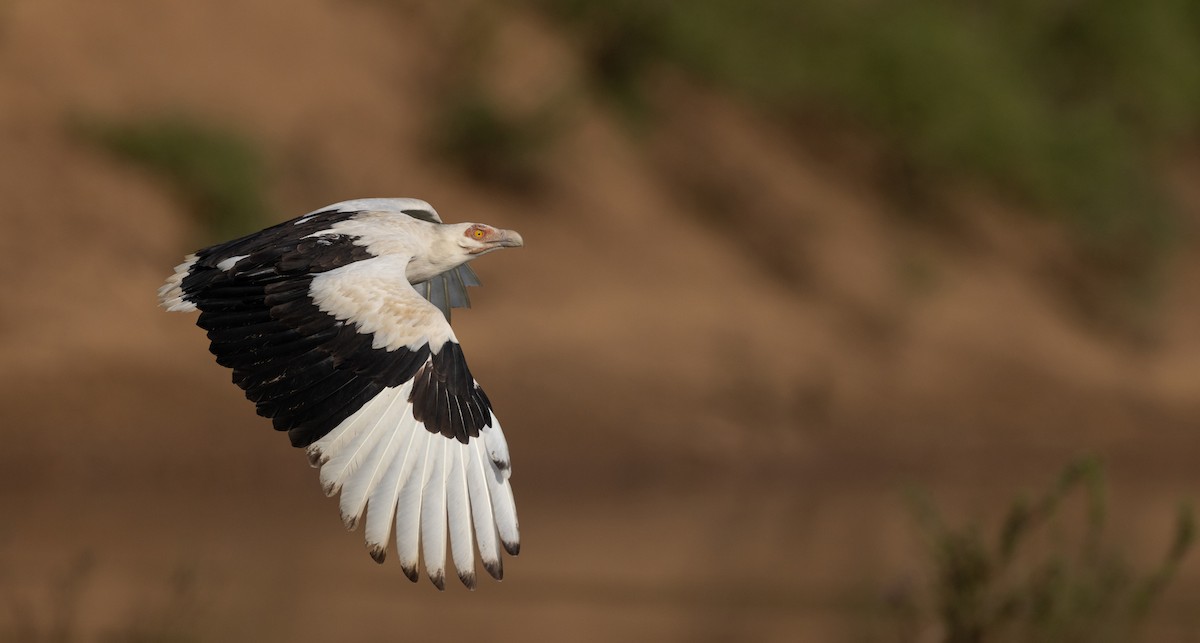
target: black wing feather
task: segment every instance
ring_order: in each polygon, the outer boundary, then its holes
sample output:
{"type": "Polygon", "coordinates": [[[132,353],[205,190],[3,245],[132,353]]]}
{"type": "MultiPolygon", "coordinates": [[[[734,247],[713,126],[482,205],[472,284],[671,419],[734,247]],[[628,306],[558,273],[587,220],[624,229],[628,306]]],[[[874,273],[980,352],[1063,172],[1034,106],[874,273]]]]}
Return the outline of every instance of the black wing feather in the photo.
{"type": "Polygon", "coordinates": [[[313,276],[372,256],[350,236],[330,234],[306,238],[355,213],[323,212],[292,222],[286,222],[249,236],[198,251],[197,260],[181,284],[186,297],[202,311],[197,323],[208,332],[211,350],[219,364],[233,369],[233,380],[256,405],[257,413],[271,419],[276,430],[288,431],[293,446],[304,447],[321,438],[383,390],[414,379],[411,397],[416,418],[430,431],[465,443],[490,423],[490,407],[474,382],[458,344],[448,341],[435,356],[427,346],[389,350],[372,347],[372,337],[320,310],[308,296],[313,276]],[[241,256],[228,270],[220,270],[219,263],[241,256]]]}
{"type": "Polygon", "coordinates": [[[491,407],[472,377],[460,347],[456,342],[448,342],[418,371],[413,387],[414,417],[425,424],[427,430],[466,443],[472,438],[477,437],[481,428],[491,425],[490,418],[491,407]],[[463,404],[473,407],[473,412],[469,414],[459,412],[463,404]]]}

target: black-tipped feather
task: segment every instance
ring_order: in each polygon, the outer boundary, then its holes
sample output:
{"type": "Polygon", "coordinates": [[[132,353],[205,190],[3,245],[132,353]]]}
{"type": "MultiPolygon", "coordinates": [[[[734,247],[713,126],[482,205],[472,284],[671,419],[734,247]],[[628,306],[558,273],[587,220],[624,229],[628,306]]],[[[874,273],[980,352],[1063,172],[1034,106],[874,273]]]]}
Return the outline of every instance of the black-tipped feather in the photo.
{"type": "Polygon", "coordinates": [[[383,547],[374,546],[369,548],[369,554],[376,563],[381,564],[385,563],[387,550],[383,547]]]}
{"type": "Polygon", "coordinates": [[[419,570],[415,562],[412,564],[401,563],[401,567],[404,574],[411,582],[416,583],[419,579],[419,570]]]}
{"type": "Polygon", "coordinates": [[[502,559],[498,556],[493,561],[483,561],[483,565],[485,569],[493,579],[499,581],[503,580],[503,568],[502,559]]]}

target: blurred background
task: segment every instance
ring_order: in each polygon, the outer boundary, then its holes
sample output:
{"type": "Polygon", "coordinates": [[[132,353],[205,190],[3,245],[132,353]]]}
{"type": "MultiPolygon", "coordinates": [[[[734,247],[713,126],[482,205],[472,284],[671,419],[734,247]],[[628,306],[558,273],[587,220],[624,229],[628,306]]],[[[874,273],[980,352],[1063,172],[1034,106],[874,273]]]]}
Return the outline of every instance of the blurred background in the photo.
{"type": "Polygon", "coordinates": [[[0,638],[15,641],[520,641],[1200,641],[1200,562],[1190,553],[1200,402],[1200,6],[1191,0],[955,2],[664,2],[335,0],[166,2],[151,0],[7,0],[0,3],[0,277],[0,436],[0,638]],[[338,201],[367,195],[426,198],[450,221],[479,221],[521,231],[527,247],[481,259],[473,310],[455,313],[455,329],[509,436],[524,543],[502,583],[483,582],[476,592],[408,583],[393,560],[378,568],[323,495],[302,454],[269,428],[212,359],[194,318],[158,310],[154,292],[187,252],[338,201]]]}

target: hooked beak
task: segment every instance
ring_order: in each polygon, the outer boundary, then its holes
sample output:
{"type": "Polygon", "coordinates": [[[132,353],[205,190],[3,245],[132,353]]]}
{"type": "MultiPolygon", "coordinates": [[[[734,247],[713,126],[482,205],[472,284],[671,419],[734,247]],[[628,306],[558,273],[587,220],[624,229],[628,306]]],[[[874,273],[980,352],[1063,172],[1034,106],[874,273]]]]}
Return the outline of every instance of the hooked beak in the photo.
{"type": "Polygon", "coordinates": [[[501,247],[523,247],[523,239],[520,234],[513,230],[501,230],[499,236],[498,245],[501,247]]]}
{"type": "Polygon", "coordinates": [[[523,239],[520,234],[513,230],[496,229],[496,232],[483,241],[486,245],[478,249],[470,250],[471,254],[479,254],[506,247],[523,247],[523,239]]]}

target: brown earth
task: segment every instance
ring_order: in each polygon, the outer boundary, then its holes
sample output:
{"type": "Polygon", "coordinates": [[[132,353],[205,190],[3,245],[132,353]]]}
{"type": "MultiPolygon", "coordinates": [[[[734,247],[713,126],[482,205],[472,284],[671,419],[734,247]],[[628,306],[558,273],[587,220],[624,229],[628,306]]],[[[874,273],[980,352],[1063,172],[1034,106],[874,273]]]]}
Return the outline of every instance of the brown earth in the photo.
{"type": "MultiPolygon", "coordinates": [[[[970,195],[955,200],[967,223],[952,232],[908,224],[862,174],[803,144],[743,106],[665,74],[652,99],[670,117],[642,137],[631,134],[580,82],[578,56],[561,33],[532,14],[417,2],[203,2],[14,0],[0,7],[0,192],[3,196],[0,424],[7,458],[0,479],[0,583],[12,612],[0,634],[26,641],[66,626],[78,641],[176,629],[210,640],[649,640],[854,640],[868,631],[871,600],[929,568],[901,493],[908,484],[924,487],[953,520],[994,519],[1016,491],[1045,488],[1067,461],[1087,452],[1104,460],[1112,489],[1110,539],[1145,566],[1166,546],[1176,503],[1196,492],[1195,423],[1200,404],[1200,253],[1190,236],[1172,260],[1144,342],[1100,331],[1048,285],[1047,274],[1071,263],[1060,229],[970,195]],[[301,455],[273,433],[212,361],[193,319],[156,309],[153,292],[182,256],[204,237],[165,185],[77,140],[66,124],[79,113],[123,118],[180,110],[251,133],[274,162],[273,197],[281,218],[353,196],[417,196],[431,201],[448,220],[480,220],[522,231],[527,248],[488,257],[476,266],[487,286],[472,294],[475,310],[455,315],[456,331],[505,424],[514,456],[524,547],[502,583],[436,593],[427,582],[411,587],[394,563],[377,568],[346,532],[301,455]],[[464,58],[464,25],[490,25],[482,78],[514,110],[566,96],[571,118],[553,144],[541,188],[527,193],[480,187],[430,157],[425,140],[448,67],[464,58]]],[[[1156,616],[1160,641],[1195,632],[1200,565],[1193,555],[1156,616]]],[[[1200,220],[1200,199],[1180,163],[1179,190],[1192,221],[1200,220]]]]}

